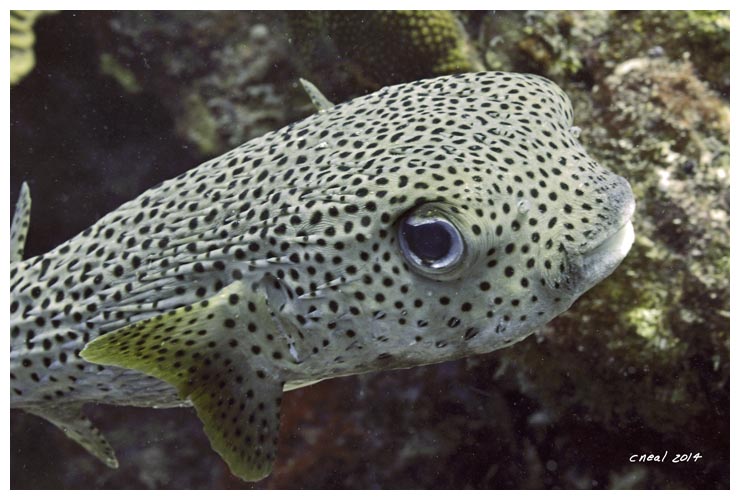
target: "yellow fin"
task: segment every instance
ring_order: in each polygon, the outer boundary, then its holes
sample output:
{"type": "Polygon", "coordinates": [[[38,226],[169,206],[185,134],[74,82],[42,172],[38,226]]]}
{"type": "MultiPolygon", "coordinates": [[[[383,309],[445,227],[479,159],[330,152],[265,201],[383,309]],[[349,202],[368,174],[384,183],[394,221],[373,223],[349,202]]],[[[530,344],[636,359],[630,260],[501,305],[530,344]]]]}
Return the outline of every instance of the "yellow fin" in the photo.
{"type": "Polygon", "coordinates": [[[265,356],[268,331],[271,325],[265,297],[247,290],[242,283],[236,282],[204,301],[176,309],[159,316],[136,323],[99,337],[87,345],[80,355],[87,361],[133,369],[161,379],[175,386],[183,399],[189,398],[195,407],[214,450],[220,454],[235,475],[246,481],[257,481],[270,473],[276,450],[283,382],[269,358],[265,356]]]}

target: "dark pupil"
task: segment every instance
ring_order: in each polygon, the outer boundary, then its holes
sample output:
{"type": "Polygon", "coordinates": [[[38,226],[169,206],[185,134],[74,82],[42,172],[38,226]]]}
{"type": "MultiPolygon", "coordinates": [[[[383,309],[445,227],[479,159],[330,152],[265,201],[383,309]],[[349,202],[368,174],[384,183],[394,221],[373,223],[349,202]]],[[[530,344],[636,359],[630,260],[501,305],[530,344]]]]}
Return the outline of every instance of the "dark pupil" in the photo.
{"type": "Polygon", "coordinates": [[[452,238],[450,233],[446,228],[444,223],[440,222],[431,221],[429,222],[414,226],[405,222],[403,223],[402,232],[408,247],[417,257],[424,261],[435,261],[444,258],[450,251],[452,244],[452,238]]]}

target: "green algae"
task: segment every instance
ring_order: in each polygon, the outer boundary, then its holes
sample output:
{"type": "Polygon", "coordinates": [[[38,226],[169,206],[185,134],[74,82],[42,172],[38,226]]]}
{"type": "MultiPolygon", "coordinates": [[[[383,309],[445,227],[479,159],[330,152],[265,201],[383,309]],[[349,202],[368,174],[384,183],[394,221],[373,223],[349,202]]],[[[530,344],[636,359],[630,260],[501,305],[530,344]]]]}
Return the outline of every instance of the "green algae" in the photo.
{"type": "Polygon", "coordinates": [[[102,74],[110,76],[117,81],[126,92],[134,94],[141,92],[142,88],[135,75],[129,68],[118,62],[114,56],[109,53],[104,53],[100,55],[100,70],[102,74]]]}

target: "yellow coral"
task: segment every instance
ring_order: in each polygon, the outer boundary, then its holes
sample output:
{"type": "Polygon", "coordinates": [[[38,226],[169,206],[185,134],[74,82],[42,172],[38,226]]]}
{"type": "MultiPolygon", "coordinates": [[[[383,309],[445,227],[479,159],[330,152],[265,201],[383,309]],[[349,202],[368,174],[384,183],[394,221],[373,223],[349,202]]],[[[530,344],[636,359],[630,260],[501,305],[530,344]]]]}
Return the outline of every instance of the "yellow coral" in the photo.
{"type": "Polygon", "coordinates": [[[357,82],[368,90],[386,85],[446,74],[481,70],[482,66],[468,39],[466,32],[453,13],[446,11],[333,11],[329,12],[304,12],[290,14],[288,18],[292,40],[304,59],[314,66],[317,47],[329,40],[336,54],[357,82]]]}
{"type": "Polygon", "coordinates": [[[14,85],[21,81],[33,68],[35,64],[35,57],[33,49],[35,41],[35,36],[33,30],[33,26],[37,18],[44,14],[50,13],[56,11],[28,10],[10,10],[10,84],[14,85]]]}

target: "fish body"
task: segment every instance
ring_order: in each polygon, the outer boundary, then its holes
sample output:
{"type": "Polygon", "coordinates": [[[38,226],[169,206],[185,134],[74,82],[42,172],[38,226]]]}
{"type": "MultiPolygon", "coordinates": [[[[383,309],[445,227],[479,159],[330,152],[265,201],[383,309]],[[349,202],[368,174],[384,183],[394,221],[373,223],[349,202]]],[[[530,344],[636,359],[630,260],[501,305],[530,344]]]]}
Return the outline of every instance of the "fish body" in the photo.
{"type": "MultiPolygon", "coordinates": [[[[213,445],[237,476],[251,481],[269,474],[276,451],[281,392],[332,377],[441,362],[510,346],[567,309],[580,295],[613,271],[629,250],[633,236],[630,222],[635,203],[628,183],[589,158],[574,134],[570,101],[554,83],[534,75],[486,72],[443,77],[398,85],[334,106],[310,85],[306,86],[320,111],[302,121],[253,140],[141,194],[67,242],[42,255],[11,263],[11,405],[47,418],[112,467],[117,464],[112,450],[79,410],[87,402],[161,407],[193,404],[213,445]]],[[[16,229],[11,245],[12,255],[21,255],[24,232],[16,229]]],[[[27,222],[29,201],[19,204],[15,219],[27,222]]]]}

